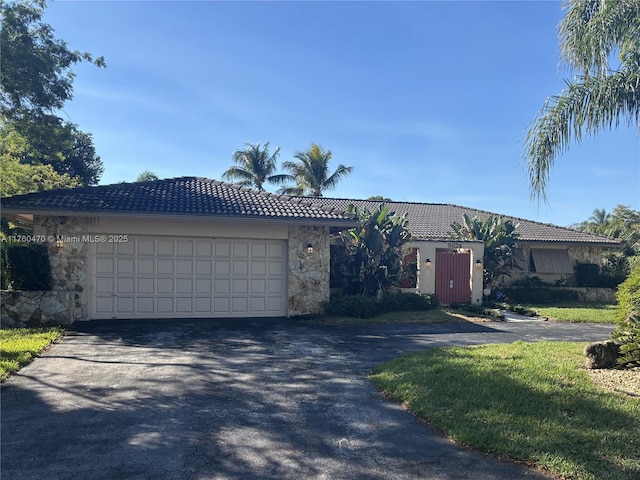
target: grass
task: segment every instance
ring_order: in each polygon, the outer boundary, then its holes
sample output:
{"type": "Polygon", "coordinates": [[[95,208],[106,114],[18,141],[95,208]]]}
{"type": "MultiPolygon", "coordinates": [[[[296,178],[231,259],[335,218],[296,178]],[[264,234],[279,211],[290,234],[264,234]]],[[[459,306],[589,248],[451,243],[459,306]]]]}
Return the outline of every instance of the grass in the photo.
{"type": "Polygon", "coordinates": [[[502,458],[533,464],[562,478],[586,480],[628,480],[640,478],[640,403],[638,399],[603,391],[593,383],[582,366],[583,343],[556,342],[516,343],[512,344],[438,348],[402,356],[375,368],[370,376],[371,381],[388,396],[404,404],[407,408],[455,441],[502,458]]]}
{"type": "Polygon", "coordinates": [[[538,315],[543,316],[555,321],[568,322],[609,323],[615,323],[615,314],[617,306],[614,304],[567,304],[552,307],[530,306],[530,308],[534,309],[538,315]]]}
{"type": "Polygon", "coordinates": [[[472,320],[488,321],[486,317],[474,317],[468,314],[464,315],[458,312],[438,308],[433,310],[417,311],[390,312],[378,315],[372,318],[365,319],[330,315],[320,315],[313,318],[305,318],[301,321],[306,324],[319,325],[354,325],[377,324],[418,324],[441,323],[451,322],[460,323],[472,320]]]}
{"type": "Polygon", "coordinates": [[[44,328],[0,329],[0,381],[4,381],[9,375],[28,363],[42,350],[62,336],[63,330],[59,327],[48,327],[44,328]]]}

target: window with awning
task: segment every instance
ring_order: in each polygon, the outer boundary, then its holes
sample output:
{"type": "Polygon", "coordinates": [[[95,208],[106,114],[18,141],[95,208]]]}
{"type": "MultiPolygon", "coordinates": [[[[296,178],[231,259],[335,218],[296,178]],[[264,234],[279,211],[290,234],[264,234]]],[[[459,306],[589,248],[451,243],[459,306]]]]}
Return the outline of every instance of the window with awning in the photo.
{"type": "Polygon", "coordinates": [[[567,274],[573,273],[573,268],[567,249],[531,249],[530,260],[530,271],[538,273],[544,273],[567,274]]]}

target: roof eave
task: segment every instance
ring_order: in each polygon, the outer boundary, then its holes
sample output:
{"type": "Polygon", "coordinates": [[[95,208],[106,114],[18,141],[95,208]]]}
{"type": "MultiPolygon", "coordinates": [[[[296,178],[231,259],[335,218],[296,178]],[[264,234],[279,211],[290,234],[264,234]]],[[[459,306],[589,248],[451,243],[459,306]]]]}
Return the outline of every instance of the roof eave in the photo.
{"type": "Polygon", "coordinates": [[[160,213],[126,212],[81,211],[42,209],[14,208],[11,207],[7,208],[2,207],[1,214],[5,216],[17,216],[22,218],[26,215],[53,216],[84,217],[101,217],[106,216],[113,217],[146,218],[153,217],[157,219],[184,220],[201,220],[205,219],[218,220],[226,220],[244,222],[263,222],[267,223],[280,222],[285,222],[291,224],[298,224],[330,226],[355,226],[357,223],[357,219],[318,219],[301,217],[279,216],[222,215],[218,214],[204,214],[194,215],[178,213],[160,213]]]}

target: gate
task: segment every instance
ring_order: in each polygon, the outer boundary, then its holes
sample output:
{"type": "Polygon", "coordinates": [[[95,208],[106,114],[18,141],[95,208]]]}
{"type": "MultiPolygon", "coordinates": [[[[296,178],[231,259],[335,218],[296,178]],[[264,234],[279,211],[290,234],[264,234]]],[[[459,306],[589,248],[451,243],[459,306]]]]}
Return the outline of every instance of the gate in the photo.
{"type": "Polygon", "coordinates": [[[442,304],[449,304],[454,302],[467,303],[471,302],[471,275],[470,266],[471,256],[470,252],[464,252],[460,253],[454,250],[436,249],[436,261],[435,268],[436,272],[435,287],[435,292],[442,304]]]}

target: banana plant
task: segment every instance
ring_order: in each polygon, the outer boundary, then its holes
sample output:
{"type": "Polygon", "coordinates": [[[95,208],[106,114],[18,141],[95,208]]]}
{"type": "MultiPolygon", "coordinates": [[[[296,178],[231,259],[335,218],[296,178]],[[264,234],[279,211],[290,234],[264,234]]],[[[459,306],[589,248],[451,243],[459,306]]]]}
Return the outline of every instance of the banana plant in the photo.
{"type": "Polygon", "coordinates": [[[342,233],[337,242],[338,247],[334,253],[334,264],[341,275],[346,293],[374,296],[379,296],[390,287],[398,285],[402,276],[403,245],[407,243],[411,237],[408,227],[407,215],[399,216],[390,210],[388,205],[382,203],[378,210],[371,212],[367,209],[361,209],[350,204],[347,211],[356,215],[359,220],[358,226],[342,233]]]}

